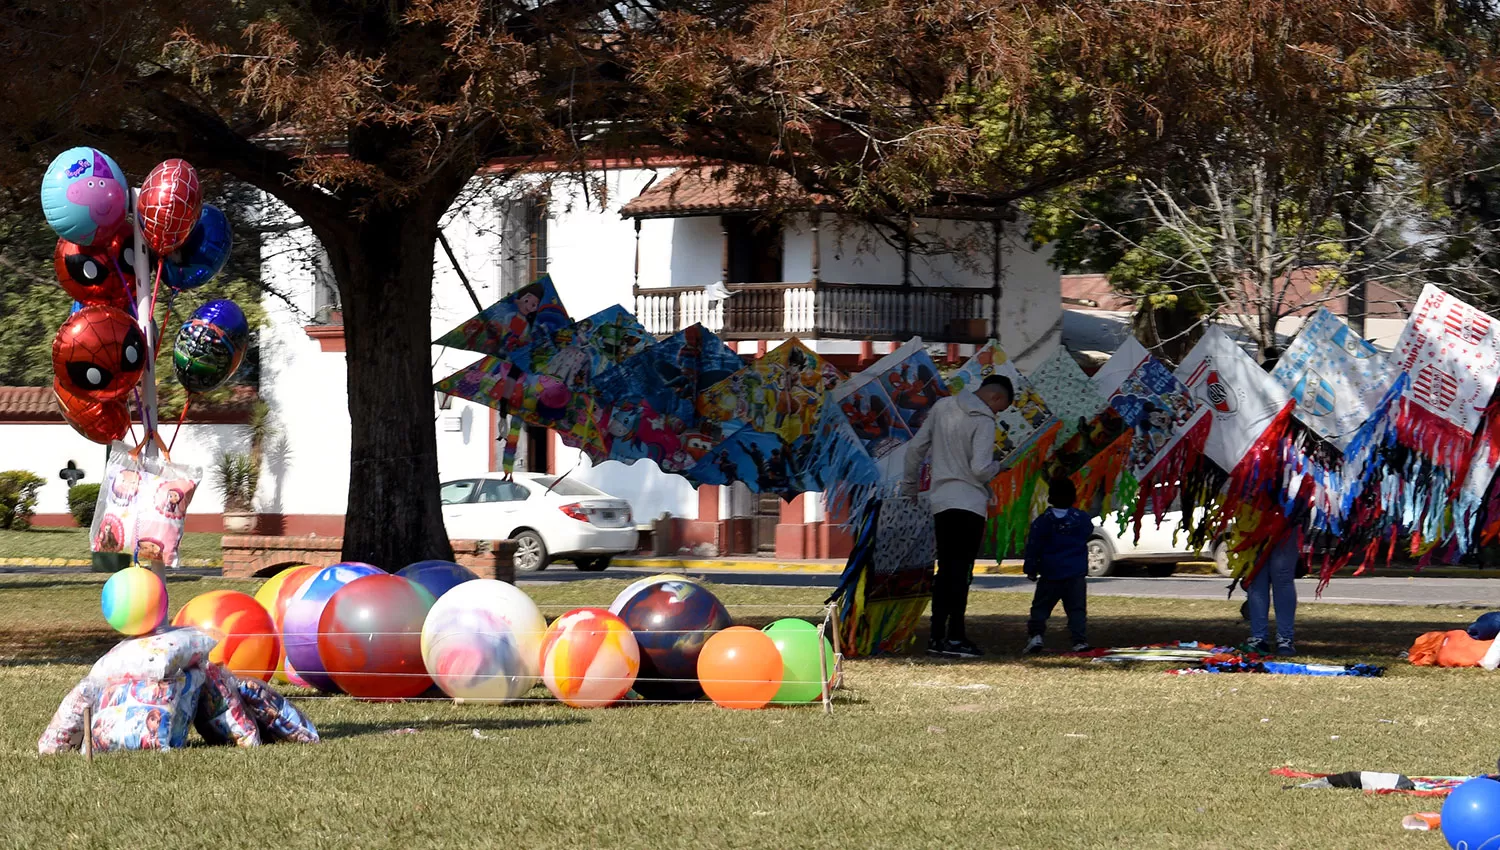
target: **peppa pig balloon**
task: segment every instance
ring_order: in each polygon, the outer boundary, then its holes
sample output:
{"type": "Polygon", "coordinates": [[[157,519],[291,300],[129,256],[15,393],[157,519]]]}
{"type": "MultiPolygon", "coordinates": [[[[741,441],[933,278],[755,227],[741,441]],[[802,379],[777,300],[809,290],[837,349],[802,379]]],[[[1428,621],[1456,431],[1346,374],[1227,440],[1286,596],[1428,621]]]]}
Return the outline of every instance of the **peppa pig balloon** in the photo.
{"type": "Polygon", "coordinates": [[[61,238],[81,246],[105,245],[124,224],[130,208],[130,190],[123,171],[115,161],[99,150],[89,147],[75,147],[63,152],[49,166],[42,182],[41,201],[46,220],[61,238]]]}

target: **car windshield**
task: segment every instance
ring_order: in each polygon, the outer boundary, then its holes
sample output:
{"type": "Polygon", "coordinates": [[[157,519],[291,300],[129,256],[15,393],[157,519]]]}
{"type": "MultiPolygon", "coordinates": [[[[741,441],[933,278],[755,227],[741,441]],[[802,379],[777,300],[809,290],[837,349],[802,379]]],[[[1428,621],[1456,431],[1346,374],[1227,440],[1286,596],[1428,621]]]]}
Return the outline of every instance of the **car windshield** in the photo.
{"type": "Polygon", "coordinates": [[[545,491],[549,489],[555,494],[566,497],[598,497],[608,495],[582,482],[564,478],[560,479],[555,476],[539,476],[532,480],[545,491]]]}

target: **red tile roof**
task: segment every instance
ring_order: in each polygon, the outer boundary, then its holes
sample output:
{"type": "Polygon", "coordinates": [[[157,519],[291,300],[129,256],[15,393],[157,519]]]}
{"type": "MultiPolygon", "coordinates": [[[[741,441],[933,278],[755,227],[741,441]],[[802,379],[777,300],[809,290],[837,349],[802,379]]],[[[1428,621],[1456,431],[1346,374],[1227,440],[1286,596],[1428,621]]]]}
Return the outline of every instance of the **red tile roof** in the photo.
{"type": "MultiPolygon", "coordinates": [[[[0,423],[39,422],[64,422],[50,387],[0,387],[0,423]]],[[[235,387],[229,399],[211,404],[203,403],[189,407],[186,423],[194,424],[224,424],[245,422],[259,397],[256,391],[249,387],[235,387]]]]}
{"type": "Polygon", "coordinates": [[[810,195],[789,176],[779,172],[751,176],[749,172],[713,165],[680,168],[643,191],[620,210],[623,218],[656,218],[758,211],[773,206],[800,210],[831,206],[825,198],[810,195]]]}

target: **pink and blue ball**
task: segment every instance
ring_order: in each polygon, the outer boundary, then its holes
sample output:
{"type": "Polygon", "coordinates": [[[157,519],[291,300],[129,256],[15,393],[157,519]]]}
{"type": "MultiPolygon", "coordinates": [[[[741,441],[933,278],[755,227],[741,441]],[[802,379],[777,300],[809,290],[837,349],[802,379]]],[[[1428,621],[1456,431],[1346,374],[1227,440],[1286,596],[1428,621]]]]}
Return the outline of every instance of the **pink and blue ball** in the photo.
{"type": "Polygon", "coordinates": [[[167,617],[168,595],[164,580],[153,571],[137,566],[132,566],[118,572],[105,582],[101,596],[101,608],[104,618],[116,631],[129,636],[140,636],[151,632],[162,626],[167,617]]]}
{"type": "Polygon", "coordinates": [[[41,202],[46,220],[61,238],[79,245],[89,246],[102,244],[114,235],[124,223],[130,208],[130,190],[123,171],[113,159],[99,150],[89,147],[74,147],[58,155],[47,169],[41,188],[41,202]]]}
{"type": "Polygon", "coordinates": [[[333,594],[350,582],[360,577],[383,574],[382,570],[367,564],[349,562],[337,564],[323,569],[301,586],[288,604],[282,624],[283,642],[286,654],[286,667],[293,669],[311,687],[328,692],[337,692],[338,688],[328,673],[318,649],[319,624],[323,611],[333,594]]]}

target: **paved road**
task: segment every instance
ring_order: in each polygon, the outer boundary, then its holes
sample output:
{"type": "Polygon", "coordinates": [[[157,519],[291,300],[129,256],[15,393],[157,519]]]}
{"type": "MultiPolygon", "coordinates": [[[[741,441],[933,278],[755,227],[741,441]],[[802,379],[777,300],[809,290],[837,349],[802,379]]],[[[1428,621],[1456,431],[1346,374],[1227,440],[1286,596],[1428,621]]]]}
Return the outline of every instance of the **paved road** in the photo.
{"type": "MultiPolygon", "coordinates": [[[[1299,602],[1314,604],[1436,605],[1500,610],[1500,579],[1420,577],[1336,577],[1319,600],[1314,598],[1314,580],[1299,580],[1299,602]]],[[[1117,577],[1090,580],[1090,595],[1202,599],[1226,599],[1227,579],[1215,576],[1186,576],[1165,578],[1117,577]]],[[[680,573],[720,583],[765,586],[834,588],[838,583],[837,574],[805,573],[698,571],[686,570],[680,573]]],[[[601,573],[582,573],[566,565],[557,565],[541,574],[521,578],[522,582],[554,583],[604,577],[632,580],[659,571],[630,569],[611,569],[601,573]]],[[[975,577],[974,588],[1002,592],[1031,592],[1032,585],[1021,576],[989,575],[975,577]]]]}

